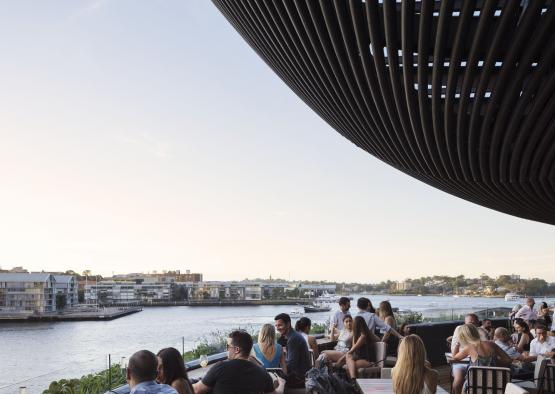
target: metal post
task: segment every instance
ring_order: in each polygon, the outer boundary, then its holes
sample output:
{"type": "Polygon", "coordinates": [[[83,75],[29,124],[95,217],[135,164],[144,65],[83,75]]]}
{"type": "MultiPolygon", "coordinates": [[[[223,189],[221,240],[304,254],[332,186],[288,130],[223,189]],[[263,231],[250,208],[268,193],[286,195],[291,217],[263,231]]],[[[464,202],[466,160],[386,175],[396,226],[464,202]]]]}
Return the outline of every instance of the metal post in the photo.
{"type": "Polygon", "coordinates": [[[182,354],[183,356],[185,352],[184,350],[184,346],[185,340],[184,342],[184,337],[182,337],[182,354]]]}
{"type": "Polygon", "coordinates": [[[108,390],[110,390],[112,385],[112,379],[111,362],[111,354],[108,354],[108,373],[109,385],[108,390]]]}

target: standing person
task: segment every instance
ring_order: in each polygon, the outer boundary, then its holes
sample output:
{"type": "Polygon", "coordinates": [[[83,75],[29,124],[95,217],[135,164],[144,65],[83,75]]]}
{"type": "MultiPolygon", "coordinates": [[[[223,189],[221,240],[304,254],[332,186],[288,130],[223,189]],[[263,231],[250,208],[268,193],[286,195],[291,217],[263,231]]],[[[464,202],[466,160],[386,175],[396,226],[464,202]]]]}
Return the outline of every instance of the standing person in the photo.
{"type": "Polygon", "coordinates": [[[357,369],[371,366],[371,359],[370,348],[373,342],[373,336],[364,320],[360,315],[354,318],[353,329],[353,342],[352,346],[346,354],[346,360],[347,368],[350,378],[356,379],[357,375],[357,369]]]}
{"type": "Polygon", "coordinates": [[[264,368],[281,368],[285,375],[287,372],[287,367],[285,361],[285,353],[281,345],[276,342],[276,334],[274,326],[270,324],[264,324],[261,329],[258,336],[258,343],[253,346],[254,355],[262,364],[264,368]]]}
{"type": "Polygon", "coordinates": [[[541,302],[537,315],[538,315],[538,320],[541,324],[546,326],[549,330],[549,328],[552,324],[552,319],[551,317],[549,308],[546,302],[544,301],[545,302],[541,302]]]}
{"type": "Polygon", "coordinates": [[[330,318],[330,337],[334,335],[336,330],[341,331],[344,327],[343,325],[344,317],[349,314],[350,304],[350,299],[346,297],[341,297],[339,300],[339,310],[333,312],[330,318]]]}
{"type": "Polygon", "coordinates": [[[428,367],[428,363],[426,359],[426,352],[425,347],[421,339],[416,335],[407,335],[400,343],[398,350],[398,356],[396,364],[391,370],[393,391],[396,393],[411,394],[431,394],[436,392],[438,380],[438,372],[428,367]]]}
{"type": "Polygon", "coordinates": [[[535,302],[534,298],[528,298],[525,305],[515,314],[515,319],[520,318],[521,318],[528,324],[532,321],[538,320],[537,319],[537,313],[534,309],[535,302]]]}
{"type": "Polygon", "coordinates": [[[394,329],[381,320],[373,313],[368,311],[369,303],[370,302],[366,297],[362,297],[357,300],[357,307],[359,310],[355,318],[358,317],[362,317],[366,323],[369,330],[374,341],[379,341],[379,338],[373,333],[376,328],[384,330],[384,335],[381,340],[385,343],[391,334],[392,334],[399,338],[403,337],[394,329]]]}
{"type": "Polygon", "coordinates": [[[313,360],[319,357],[318,346],[315,337],[309,335],[311,327],[311,320],[306,317],[302,317],[295,323],[295,331],[299,332],[303,337],[307,343],[307,345],[312,354],[313,360]]]}
{"type": "Polygon", "coordinates": [[[346,354],[352,345],[353,331],[352,332],[353,324],[353,320],[351,315],[347,315],[344,317],[343,324],[344,328],[336,335],[333,335],[331,339],[333,340],[337,340],[337,344],[333,350],[324,350],[321,355],[321,361],[334,363],[333,367],[339,367],[345,364],[346,354]]]}
{"type": "Polygon", "coordinates": [[[169,385],[175,389],[178,394],[193,394],[194,392],[193,388],[188,378],[183,358],[179,351],[176,349],[171,347],[169,348],[164,348],[157,353],[158,367],[158,375],[156,380],[160,383],[169,385]]]}
{"type": "Polygon", "coordinates": [[[525,351],[530,351],[530,343],[532,340],[532,338],[528,324],[521,318],[518,318],[514,320],[513,326],[517,334],[516,345],[517,350],[521,353],[525,351]]]}
{"type": "Polygon", "coordinates": [[[127,369],[126,370],[126,379],[130,389],[130,394],[178,394],[173,388],[166,384],[158,384],[155,380],[157,376],[158,362],[156,356],[151,352],[147,350],[142,350],[135,353],[130,357],[127,369]]]}
{"type": "Polygon", "coordinates": [[[536,361],[538,356],[543,356],[549,358],[555,358],[555,337],[548,336],[547,331],[547,326],[539,325],[535,328],[536,332],[536,338],[531,342],[530,347],[530,351],[527,356],[523,355],[521,358],[521,361],[528,362],[532,362],[536,361]]]}
{"type": "Polygon", "coordinates": [[[275,394],[274,384],[269,374],[260,366],[249,360],[253,344],[252,337],[246,332],[241,330],[237,330],[230,333],[227,339],[228,360],[217,363],[212,366],[201,380],[193,385],[195,394],[203,394],[207,393],[220,394],[251,394],[270,393],[275,394]]]}
{"type": "Polygon", "coordinates": [[[311,367],[310,357],[307,343],[303,337],[291,327],[291,317],[287,314],[283,313],[278,315],[274,318],[275,322],[275,327],[279,334],[287,340],[286,349],[286,362],[287,368],[286,383],[286,387],[295,388],[305,388],[305,374],[311,367]]]}
{"type": "MultiPolygon", "coordinates": [[[[389,301],[382,301],[379,305],[379,317],[384,323],[388,325],[393,329],[397,330],[397,326],[392,307],[389,301]]],[[[387,355],[393,356],[397,356],[397,350],[399,343],[399,338],[396,336],[389,336],[387,343],[387,355]]],[[[385,335],[385,330],[380,328],[380,334],[385,335]]]]}

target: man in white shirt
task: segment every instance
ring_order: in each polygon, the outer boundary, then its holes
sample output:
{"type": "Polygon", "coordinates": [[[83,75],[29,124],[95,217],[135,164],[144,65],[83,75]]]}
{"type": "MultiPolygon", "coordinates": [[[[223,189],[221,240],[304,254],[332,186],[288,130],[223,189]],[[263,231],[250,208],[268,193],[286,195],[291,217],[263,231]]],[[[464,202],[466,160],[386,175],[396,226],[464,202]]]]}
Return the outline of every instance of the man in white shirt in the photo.
{"type": "Polygon", "coordinates": [[[533,298],[528,298],[526,302],[526,305],[521,308],[515,315],[515,319],[517,318],[521,318],[526,321],[527,324],[530,324],[530,321],[534,321],[538,319],[537,313],[534,309],[535,301],[533,298]]]}
{"type": "Polygon", "coordinates": [[[394,335],[401,339],[404,337],[373,313],[368,311],[369,301],[366,297],[362,297],[357,300],[357,305],[359,312],[355,316],[359,316],[363,318],[367,325],[370,332],[374,335],[375,328],[381,329],[385,332],[381,340],[383,342],[387,342],[387,340],[392,333],[394,335]]]}
{"type": "Polygon", "coordinates": [[[349,314],[350,304],[350,299],[346,297],[341,297],[339,300],[339,309],[332,314],[330,318],[330,333],[333,333],[334,328],[340,331],[344,329],[344,317],[349,314]]]}
{"type": "Polygon", "coordinates": [[[547,334],[547,327],[542,325],[538,325],[535,329],[536,334],[536,338],[531,341],[530,346],[530,351],[528,356],[523,356],[520,361],[531,362],[536,361],[538,356],[544,356],[550,358],[555,357],[555,337],[549,336],[547,334]]]}

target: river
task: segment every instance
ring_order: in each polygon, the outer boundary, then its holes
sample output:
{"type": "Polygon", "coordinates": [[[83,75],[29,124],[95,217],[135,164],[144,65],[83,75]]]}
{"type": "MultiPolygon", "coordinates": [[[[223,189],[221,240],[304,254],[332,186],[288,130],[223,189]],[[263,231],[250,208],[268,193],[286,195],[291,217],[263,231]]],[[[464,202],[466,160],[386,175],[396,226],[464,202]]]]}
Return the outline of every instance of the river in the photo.
{"type": "MultiPolygon", "coordinates": [[[[214,333],[225,333],[237,327],[255,330],[264,323],[271,322],[276,314],[290,311],[292,306],[244,306],[222,307],[148,307],[141,312],[111,321],[101,322],[73,322],[0,324],[0,393],[17,393],[18,386],[26,386],[29,393],[41,393],[52,380],[76,377],[105,368],[107,364],[107,355],[110,354],[114,363],[140,349],[148,349],[155,352],[164,347],[172,346],[181,350],[183,345],[186,351],[193,348],[199,340],[214,333]]],[[[511,307],[516,303],[497,298],[462,297],[369,295],[375,307],[381,300],[389,299],[394,307],[423,312],[424,316],[437,314],[455,308],[459,311],[476,310],[499,307],[511,307]]],[[[330,313],[316,313],[307,315],[315,322],[324,322],[330,313]]],[[[353,304],[352,312],[357,311],[353,304]]],[[[547,301],[553,305],[553,299],[547,301]]]]}

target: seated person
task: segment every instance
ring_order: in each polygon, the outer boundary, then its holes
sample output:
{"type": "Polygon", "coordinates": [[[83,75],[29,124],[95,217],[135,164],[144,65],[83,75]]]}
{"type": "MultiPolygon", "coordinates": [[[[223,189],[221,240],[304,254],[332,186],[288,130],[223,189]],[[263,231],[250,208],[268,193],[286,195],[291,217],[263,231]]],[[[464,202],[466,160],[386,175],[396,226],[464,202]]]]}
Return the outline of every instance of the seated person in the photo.
{"type": "Polygon", "coordinates": [[[373,341],[378,341],[381,339],[374,334],[375,329],[383,330],[384,334],[380,341],[387,342],[390,335],[392,334],[401,339],[402,337],[396,330],[387,324],[376,315],[372,312],[367,311],[371,308],[371,303],[369,299],[364,297],[362,297],[357,300],[357,307],[360,311],[355,315],[358,317],[362,317],[365,321],[369,330],[371,337],[373,341]]]}
{"type": "Polygon", "coordinates": [[[155,381],[157,374],[158,362],[156,356],[151,352],[147,350],[142,350],[133,354],[129,360],[128,366],[126,370],[126,379],[131,391],[130,394],[177,394],[175,390],[166,384],[159,384],[155,381]]]}
{"type": "Polygon", "coordinates": [[[528,324],[521,318],[516,318],[513,324],[514,329],[517,334],[515,340],[516,345],[518,352],[522,353],[530,350],[530,343],[532,338],[528,324]]]}
{"type": "Polygon", "coordinates": [[[302,317],[295,323],[295,330],[300,333],[307,343],[308,348],[312,351],[312,356],[315,360],[319,355],[318,346],[315,338],[309,335],[311,327],[311,320],[306,317],[302,317]]]}
{"type": "Polygon", "coordinates": [[[275,316],[275,326],[281,337],[287,339],[286,348],[286,362],[287,368],[286,383],[286,387],[295,388],[305,388],[305,377],[306,373],[311,367],[311,361],[307,343],[303,337],[291,327],[291,319],[288,314],[282,313],[275,316]]]}
{"type": "Polygon", "coordinates": [[[416,335],[408,335],[399,343],[397,361],[391,372],[393,392],[398,393],[406,393],[429,394],[436,392],[438,381],[438,372],[430,368],[426,358],[426,349],[421,339],[416,335]]]}
{"type": "Polygon", "coordinates": [[[372,366],[371,361],[377,361],[372,359],[371,352],[371,347],[373,342],[373,337],[364,319],[360,316],[356,316],[353,325],[353,345],[346,354],[346,361],[348,374],[351,379],[357,379],[357,370],[360,368],[364,368],[372,366]]]}
{"type": "Polygon", "coordinates": [[[410,328],[408,324],[409,323],[402,323],[398,331],[402,336],[406,336],[411,335],[410,328]]]}
{"type": "Polygon", "coordinates": [[[503,327],[498,327],[494,333],[494,341],[510,358],[514,360],[520,358],[521,354],[516,348],[516,347],[512,342],[511,338],[507,329],[503,327]]]}
{"type": "Polygon", "coordinates": [[[520,360],[526,362],[531,362],[536,361],[538,356],[543,356],[549,358],[555,358],[555,337],[547,335],[547,327],[541,325],[537,325],[535,329],[536,333],[536,338],[531,342],[530,347],[530,351],[528,355],[523,355],[520,360]]]}
{"type": "Polygon", "coordinates": [[[346,355],[347,351],[351,348],[352,344],[353,331],[352,330],[353,320],[351,315],[345,315],[342,324],[344,328],[338,333],[332,334],[332,340],[338,340],[334,350],[327,350],[323,351],[318,361],[318,365],[323,362],[326,363],[331,362],[334,367],[340,367],[345,364],[346,355]]]}
{"type": "Polygon", "coordinates": [[[341,331],[343,328],[344,317],[351,314],[349,313],[350,305],[350,299],[346,297],[341,297],[339,300],[339,310],[333,312],[330,318],[330,336],[332,336],[335,330],[341,331]]]}
{"type": "Polygon", "coordinates": [[[171,347],[169,348],[164,348],[157,353],[158,367],[158,375],[156,380],[160,383],[163,383],[169,385],[175,389],[178,394],[193,394],[194,392],[191,384],[189,380],[184,362],[183,357],[177,349],[171,347]]]}
{"type": "Polygon", "coordinates": [[[487,336],[489,340],[493,340],[494,333],[494,329],[492,323],[493,322],[489,319],[484,319],[480,327],[482,329],[487,333],[487,336]]]}
{"type": "Polygon", "coordinates": [[[253,352],[255,357],[262,364],[264,368],[281,368],[286,375],[287,368],[285,361],[285,353],[282,346],[276,342],[276,334],[274,326],[270,324],[264,324],[261,329],[258,336],[258,343],[253,346],[253,352]]]}
{"type": "Polygon", "coordinates": [[[274,384],[269,374],[261,367],[248,360],[252,349],[253,344],[252,337],[245,331],[237,330],[232,332],[227,339],[228,360],[217,363],[210,368],[202,380],[193,385],[196,394],[208,393],[219,394],[249,394],[270,393],[275,394],[274,384]]]}

